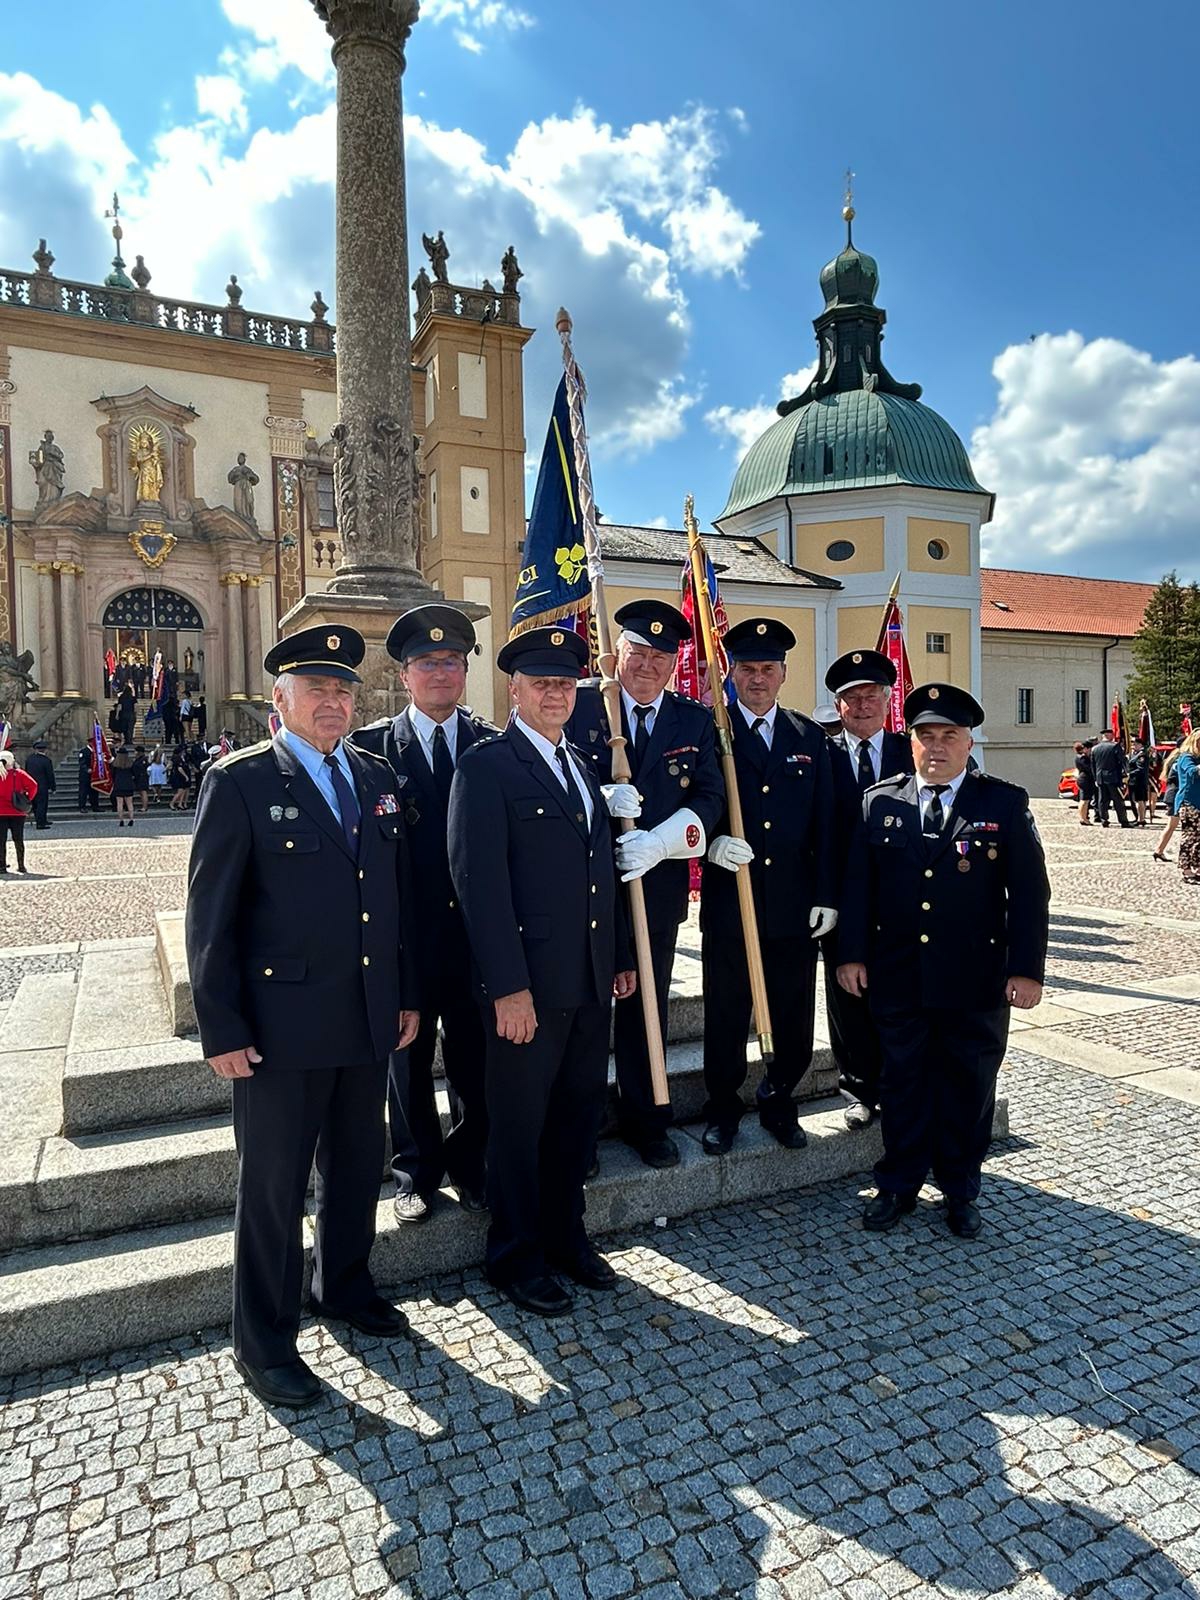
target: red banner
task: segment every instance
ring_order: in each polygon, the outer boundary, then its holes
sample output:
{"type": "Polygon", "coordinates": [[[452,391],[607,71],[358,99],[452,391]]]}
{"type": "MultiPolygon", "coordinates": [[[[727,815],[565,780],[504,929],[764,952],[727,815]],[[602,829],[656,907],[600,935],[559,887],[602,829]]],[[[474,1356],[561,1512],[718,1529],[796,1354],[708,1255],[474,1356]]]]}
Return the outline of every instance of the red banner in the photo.
{"type": "MultiPolygon", "coordinates": [[[[707,660],[704,653],[703,638],[693,591],[691,559],[685,561],[681,577],[681,611],[691,630],[679,648],[674,686],[679,693],[709,706],[713,703],[707,660]]],[[[706,578],[712,600],[715,629],[722,679],[728,675],[728,663],[720,642],[728,628],[728,620],[711,559],[706,556],[707,566],[706,578]]]]}
{"type": "Polygon", "coordinates": [[[1181,731],[1184,737],[1188,736],[1193,730],[1191,716],[1192,706],[1189,701],[1188,703],[1180,703],[1180,711],[1181,731]]]}
{"type": "Polygon", "coordinates": [[[904,702],[913,689],[913,681],[905,644],[903,618],[898,602],[895,598],[890,598],[886,607],[876,648],[892,663],[896,670],[896,681],[891,691],[886,726],[889,731],[904,732],[906,727],[903,712],[904,702]]]}
{"type": "Polygon", "coordinates": [[[1111,730],[1116,741],[1121,744],[1124,749],[1128,752],[1131,743],[1124,708],[1119,699],[1114,700],[1111,713],[1110,722],[1111,730]]]}
{"type": "Polygon", "coordinates": [[[100,722],[95,720],[90,745],[90,770],[89,779],[91,786],[99,793],[106,795],[111,794],[113,783],[110,749],[100,722]]]}

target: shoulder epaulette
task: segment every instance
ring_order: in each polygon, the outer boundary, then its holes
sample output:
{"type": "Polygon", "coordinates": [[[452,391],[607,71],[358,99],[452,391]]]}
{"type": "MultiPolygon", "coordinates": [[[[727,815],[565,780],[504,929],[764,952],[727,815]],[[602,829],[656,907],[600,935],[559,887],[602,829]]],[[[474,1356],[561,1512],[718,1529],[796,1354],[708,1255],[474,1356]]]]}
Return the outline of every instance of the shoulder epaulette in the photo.
{"type": "Polygon", "coordinates": [[[875,792],[904,785],[913,775],[908,773],[899,773],[880,780],[874,784],[869,786],[865,792],[868,796],[875,792]]]}
{"type": "Polygon", "coordinates": [[[271,748],[271,739],[266,739],[248,747],[230,752],[214,761],[212,766],[223,768],[251,756],[262,754],[271,748]]]}

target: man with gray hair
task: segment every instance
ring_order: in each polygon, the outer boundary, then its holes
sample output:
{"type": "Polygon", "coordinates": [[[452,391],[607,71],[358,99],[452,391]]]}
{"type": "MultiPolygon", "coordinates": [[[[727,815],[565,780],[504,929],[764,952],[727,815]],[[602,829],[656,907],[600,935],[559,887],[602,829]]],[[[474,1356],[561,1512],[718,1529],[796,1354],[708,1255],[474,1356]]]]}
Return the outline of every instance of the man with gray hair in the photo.
{"type": "Polygon", "coordinates": [[[316,1314],[385,1337],[405,1331],[403,1313],[376,1293],[369,1266],[384,1157],[384,1111],[388,1052],[409,1045],[419,1024],[405,923],[413,905],[396,777],[387,762],[346,745],[365,642],[351,627],[321,625],[293,635],[268,650],[263,669],[275,675],[274,704],[283,724],[274,739],[216,760],[201,784],[190,863],[186,923],[187,948],[201,1043],[214,1072],[231,1081],[239,1171],[235,1225],[233,1337],[235,1365],[249,1386],[267,1403],[303,1407],[318,1398],[321,1386],[296,1351],[304,1260],[301,1225],[312,1160],[317,1169],[311,1305],[316,1314]]]}

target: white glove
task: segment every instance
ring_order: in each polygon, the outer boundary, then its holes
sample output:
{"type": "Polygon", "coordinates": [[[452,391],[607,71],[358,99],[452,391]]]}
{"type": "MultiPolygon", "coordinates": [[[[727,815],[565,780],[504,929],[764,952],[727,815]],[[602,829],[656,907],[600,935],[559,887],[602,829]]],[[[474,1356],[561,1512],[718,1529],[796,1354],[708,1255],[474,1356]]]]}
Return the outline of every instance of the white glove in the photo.
{"type": "Polygon", "coordinates": [[[832,931],[838,920],[838,912],[834,908],[815,906],[811,909],[809,922],[812,938],[817,939],[832,931]]]}
{"type": "Polygon", "coordinates": [[[747,841],[732,836],[720,835],[713,840],[707,852],[707,859],[715,865],[735,873],[740,865],[750,863],[756,854],[747,841]]]}
{"type": "Polygon", "coordinates": [[[622,874],[622,882],[641,876],[664,859],[690,859],[703,856],[706,844],[705,830],[697,814],[687,808],[681,808],[653,829],[646,831],[636,829],[622,834],[617,841],[617,865],[622,874]]]}
{"type": "Polygon", "coordinates": [[[609,783],[601,786],[601,791],[610,817],[635,819],[641,815],[641,797],[635,786],[628,783],[609,783]]]}
{"type": "Polygon", "coordinates": [[[620,834],[616,842],[616,864],[623,883],[642,876],[667,857],[667,847],[654,831],[635,829],[620,834]]]}

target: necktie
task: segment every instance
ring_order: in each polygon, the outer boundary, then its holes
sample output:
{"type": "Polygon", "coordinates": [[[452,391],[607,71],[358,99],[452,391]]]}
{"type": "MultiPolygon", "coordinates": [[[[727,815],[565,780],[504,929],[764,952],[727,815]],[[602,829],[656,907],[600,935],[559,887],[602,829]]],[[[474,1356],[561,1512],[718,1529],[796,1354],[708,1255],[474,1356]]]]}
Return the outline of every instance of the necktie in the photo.
{"type": "Polygon", "coordinates": [[[342,828],[350,851],[355,857],[358,853],[359,817],[358,801],[353,788],[346,778],[334,755],[329,753],[324,759],[329,772],[338,806],[342,828]]]}
{"type": "Polygon", "coordinates": [[[871,759],[871,750],[868,741],[862,740],[859,744],[857,754],[858,782],[861,792],[874,784],[876,780],[871,759]]]}
{"type": "Polygon", "coordinates": [[[555,751],[555,756],[566,785],[569,803],[577,805],[579,809],[576,813],[576,820],[585,831],[587,826],[586,810],[583,804],[582,794],[577,783],[568,758],[564,744],[560,742],[555,751]]]}
{"type": "Polygon", "coordinates": [[[751,731],[759,736],[765,746],[769,747],[769,743],[767,735],[763,730],[767,727],[767,720],[763,717],[756,717],[751,724],[751,731]]]}
{"type": "Polygon", "coordinates": [[[945,815],[940,795],[948,789],[949,785],[930,785],[929,787],[931,797],[927,806],[923,828],[923,834],[927,837],[939,837],[943,830],[945,815]]]}
{"type": "Polygon", "coordinates": [[[644,705],[635,705],[633,709],[637,724],[634,736],[634,747],[635,765],[639,770],[650,741],[650,735],[648,725],[648,720],[653,707],[644,705]]]}
{"type": "Polygon", "coordinates": [[[444,806],[448,806],[448,801],[454,773],[454,765],[450,754],[447,737],[443,726],[439,724],[436,728],[433,738],[433,772],[435,783],[444,806]]]}

